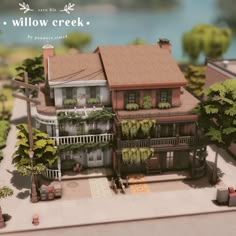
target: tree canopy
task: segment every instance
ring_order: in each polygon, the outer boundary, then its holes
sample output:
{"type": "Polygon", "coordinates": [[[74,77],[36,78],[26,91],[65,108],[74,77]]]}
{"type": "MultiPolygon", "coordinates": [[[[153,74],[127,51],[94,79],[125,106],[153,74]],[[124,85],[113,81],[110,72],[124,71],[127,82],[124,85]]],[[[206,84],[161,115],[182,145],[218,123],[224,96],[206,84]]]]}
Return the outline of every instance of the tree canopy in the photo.
{"type": "Polygon", "coordinates": [[[205,90],[204,93],[206,97],[197,107],[197,111],[199,115],[198,125],[204,131],[205,135],[209,138],[211,142],[217,146],[215,158],[215,163],[212,174],[212,183],[217,183],[217,169],[218,147],[228,148],[232,143],[236,143],[236,79],[230,79],[223,82],[214,84],[205,90]]]}
{"type": "Polygon", "coordinates": [[[33,149],[34,155],[32,159],[33,161],[33,170],[31,164],[31,160],[29,156],[29,151],[30,147],[29,143],[28,126],[25,124],[20,124],[16,126],[18,131],[17,136],[16,150],[13,156],[12,162],[16,167],[18,172],[23,175],[29,175],[33,172],[35,174],[39,174],[43,172],[47,166],[51,166],[57,159],[56,150],[54,147],[54,141],[50,138],[49,138],[48,134],[42,132],[37,129],[33,128],[33,145],[34,143],[33,149]]]}
{"type": "Polygon", "coordinates": [[[231,0],[218,0],[218,6],[220,11],[219,22],[221,22],[225,23],[235,30],[236,28],[236,13],[235,15],[236,10],[236,6],[235,1],[231,0]]]}
{"type": "Polygon", "coordinates": [[[24,72],[28,72],[29,82],[31,84],[36,85],[42,82],[44,82],[44,74],[43,59],[42,54],[41,56],[33,58],[34,59],[28,58],[23,61],[21,66],[15,68],[18,73],[17,76],[22,78],[24,74],[24,72]]]}
{"type": "Polygon", "coordinates": [[[92,39],[90,34],[81,32],[71,32],[73,33],[69,33],[67,38],[64,39],[63,42],[64,45],[69,48],[74,48],[80,51],[81,50],[86,46],[89,44],[90,44],[91,40],[92,39]]]}
{"type": "Polygon", "coordinates": [[[147,44],[145,40],[140,38],[136,38],[136,39],[130,42],[129,45],[143,45],[147,44]]]}
{"type": "Polygon", "coordinates": [[[223,82],[214,84],[205,90],[204,92],[206,99],[201,102],[198,107],[199,119],[199,126],[204,130],[206,135],[209,137],[212,142],[219,146],[224,147],[228,147],[232,142],[236,142],[236,79],[230,79],[223,82]]]}
{"type": "Polygon", "coordinates": [[[200,54],[202,53],[208,58],[217,59],[222,57],[223,55],[227,50],[230,45],[232,37],[232,31],[228,28],[220,28],[210,25],[204,25],[200,24],[193,27],[192,31],[186,32],[184,33],[182,39],[182,45],[184,53],[188,55],[190,59],[194,62],[196,62],[200,54]]]}
{"type": "Polygon", "coordinates": [[[13,195],[13,190],[6,186],[4,186],[0,188],[0,198],[5,198],[9,196],[13,195]]]}

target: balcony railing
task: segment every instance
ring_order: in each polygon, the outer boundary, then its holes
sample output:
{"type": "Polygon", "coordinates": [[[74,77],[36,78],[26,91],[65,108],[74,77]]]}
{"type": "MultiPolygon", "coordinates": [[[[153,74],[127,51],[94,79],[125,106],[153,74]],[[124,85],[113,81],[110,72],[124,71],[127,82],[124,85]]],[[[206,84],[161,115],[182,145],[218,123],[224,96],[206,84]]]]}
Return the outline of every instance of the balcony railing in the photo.
{"type": "Polygon", "coordinates": [[[118,148],[120,149],[124,148],[141,147],[150,147],[154,148],[160,146],[170,146],[185,145],[189,146],[193,145],[197,145],[201,143],[200,139],[193,136],[182,136],[180,137],[176,136],[178,137],[159,138],[153,138],[147,139],[141,140],[143,139],[135,140],[118,140],[118,148]]]}
{"type": "Polygon", "coordinates": [[[105,143],[109,142],[113,140],[113,134],[109,133],[105,133],[107,134],[88,135],[70,136],[52,137],[52,139],[54,139],[58,146],[59,145],[70,144],[87,143],[105,143]],[[57,139],[59,143],[56,142],[57,139]]]}

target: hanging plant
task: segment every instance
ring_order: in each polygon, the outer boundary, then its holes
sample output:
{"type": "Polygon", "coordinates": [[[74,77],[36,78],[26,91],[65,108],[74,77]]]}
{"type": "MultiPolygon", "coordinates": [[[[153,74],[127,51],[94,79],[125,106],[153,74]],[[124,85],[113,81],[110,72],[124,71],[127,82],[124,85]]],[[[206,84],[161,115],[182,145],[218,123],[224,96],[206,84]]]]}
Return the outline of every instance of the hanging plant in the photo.
{"type": "Polygon", "coordinates": [[[155,120],[146,120],[148,119],[140,121],[141,129],[144,135],[149,135],[150,137],[150,132],[151,128],[155,126],[156,122],[155,120]]]}
{"type": "Polygon", "coordinates": [[[128,120],[123,120],[121,123],[121,125],[122,135],[128,137],[129,135],[129,127],[128,120]]]}
{"type": "Polygon", "coordinates": [[[147,95],[145,97],[144,95],[143,102],[143,108],[146,109],[151,109],[152,107],[152,103],[151,96],[147,95]]]}
{"type": "Polygon", "coordinates": [[[137,136],[138,131],[140,127],[140,122],[136,120],[130,120],[129,123],[129,129],[130,137],[132,138],[137,136]]]}
{"type": "Polygon", "coordinates": [[[132,164],[130,165],[136,164],[145,163],[146,162],[148,158],[152,157],[154,154],[154,149],[152,148],[124,148],[126,149],[122,149],[122,160],[124,164],[132,164]]]}

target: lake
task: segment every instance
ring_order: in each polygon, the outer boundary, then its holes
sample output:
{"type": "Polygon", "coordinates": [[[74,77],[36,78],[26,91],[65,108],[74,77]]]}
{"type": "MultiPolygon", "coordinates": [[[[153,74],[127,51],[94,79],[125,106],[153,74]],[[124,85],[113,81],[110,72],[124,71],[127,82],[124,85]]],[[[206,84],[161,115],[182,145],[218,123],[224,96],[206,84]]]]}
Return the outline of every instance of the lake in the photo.
{"type": "MultiPolygon", "coordinates": [[[[20,13],[16,14],[0,15],[0,21],[2,34],[0,36],[0,43],[10,45],[34,45],[41,46],[48,41],[56,46],[61,40],[54,40],[55,37],[65,35],[69,32],[74,31],[84,31],[90,33],[93,39],[86,51],[93,51],[99,45],[125,45],[137,38],[145,39],[149,44],[155,44],[159,38],[168,38],[172,44],[172,51],[173,55],[176,60],[184,60],[181,44],[181,38],[183,33],[189,30],[195,25],[200,23],[207,24],[213,24],[217,17],[217,10],[215,6],[215,0],[183,0],[182,6],[174,10],[161,12],[147,11],[137,11],[133,12],[123,11],[98,11],[88,12],[78,11],[70,15],[65,14],[61,12],[48,12],[44,13],[30,12],[30,14],[24,14],[20,13]],[[65,26],[57,27],[50,25],[46,27],[13,27],[12,23],[12,19],[17,19],[26,15],[36,20],[45,19],[51,22],[55,19],[74,19],[80,17],[85,22],[89,21],[91,25],[82,27],[65,26]],[[53,40],[33,40],[28,36],[45,36],[53,38],[53,40]],[[2,22],[7,22],[7,26],[2,25],[2,22]]],[[[225,56],[228,58],[235,58],[236,46],[236,38],[234,37],[232,44],[225,56]]]]}

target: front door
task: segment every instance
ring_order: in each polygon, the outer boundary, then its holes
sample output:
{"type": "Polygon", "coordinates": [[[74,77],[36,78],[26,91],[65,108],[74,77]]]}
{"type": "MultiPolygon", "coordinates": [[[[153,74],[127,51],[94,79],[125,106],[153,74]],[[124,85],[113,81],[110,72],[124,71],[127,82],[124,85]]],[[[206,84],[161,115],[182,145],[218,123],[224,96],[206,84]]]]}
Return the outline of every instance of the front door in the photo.
{"type": "Polygon", "coordinates": [[[103,154],[101,150],[96,150],[98,151],[95,151],[88,153],[87,157],[88,163],[88,167],[102,167],[104,165],[103,154]]]}

